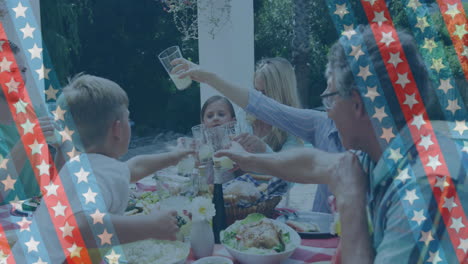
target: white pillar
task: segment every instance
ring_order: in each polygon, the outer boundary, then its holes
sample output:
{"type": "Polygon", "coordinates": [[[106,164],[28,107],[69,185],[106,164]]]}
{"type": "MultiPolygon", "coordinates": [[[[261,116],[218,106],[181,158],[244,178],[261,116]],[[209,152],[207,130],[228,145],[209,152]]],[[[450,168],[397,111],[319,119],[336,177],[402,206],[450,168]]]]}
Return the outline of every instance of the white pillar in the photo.
{"type": "MultiPolygon", "coordinates": [[[[208,9],[202,10],[199,8],[198,12],[199,20],[198,30],[199,44],[199,63],[203,68],[218,74],[227,80],[243,87],[253,87],[254,59],[254,21],[253,0],[230,0],[231,5],[230,20],[212,37],[209,32],[214,26],[206,21],[211,11],[208,9]]],[[[205,84],[201,84],[201,106],[210,97],[218,93],[212,88],[205,84]]],[[[224,5],[227,0],[199,0],[199,6],[205,6],[209,3],[213,3],[218,6],[224,5]]],[[[243,111],[239,111],[239,107],[235,106],[239,118],[243,115],[243,111]]]]}

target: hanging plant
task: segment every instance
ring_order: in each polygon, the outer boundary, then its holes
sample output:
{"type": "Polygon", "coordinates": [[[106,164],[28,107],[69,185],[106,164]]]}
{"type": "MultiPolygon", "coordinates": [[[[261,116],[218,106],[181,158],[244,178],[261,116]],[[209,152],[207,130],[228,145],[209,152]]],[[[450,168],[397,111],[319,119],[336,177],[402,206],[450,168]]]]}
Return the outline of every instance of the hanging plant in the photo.
{"type": "Polygon", "coordinates": [[[217,33],[230,21],[231,7],[231,0],[161,0],[164,6],[164,10],[169,13],[172,14],[174,23],[178,31],[182,33],[184,41],[192,39],[198,39],[198,23],[201,23],[207,26],[209,35],[214,39],[217,33]],[[198,19],[198,8],[204,15],[202,18],[198,19]]]}

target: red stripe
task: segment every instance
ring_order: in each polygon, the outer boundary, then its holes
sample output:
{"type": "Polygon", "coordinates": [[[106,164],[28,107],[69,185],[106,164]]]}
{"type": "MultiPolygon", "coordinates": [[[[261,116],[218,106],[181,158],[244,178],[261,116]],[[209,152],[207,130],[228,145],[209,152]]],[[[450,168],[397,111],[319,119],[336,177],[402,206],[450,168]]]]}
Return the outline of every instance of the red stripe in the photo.
{"type": "Polygon", "coordinates": [[[450,229],[451,217],[457,218],[461,217],[463,222],[466,223],[466,216],[454,185],[451,179],[450,174],[430,122],[425,108],[422,101],[413,76],[392,21],[384,0],[378,0],[373,6],[368,2],[361,0],[362,4],[364,8],[372,29],[382,57],[385,64],[403,113],[410,130],[414,142],[418,142],[423,134],[425,136],[430,135],[434,144],[426,151],[424,147],[417,145],[417,149],[425,171],[428,180],[431,186],[439,211],[442,216],[452,243],[460,263],[465,262],[466,255],[462,250],[458,248],[461,238],[466,239],[468,236],[468,227],[461,228],[458,234],[452,227],[450,229]],[[419,103],[411,110],[407,105],[403,104],[405,100],[405,94],[412,95],[414,92],[419,103]],[[378,24],[370,22],[374,19],[374,12],[383,12],[388,21],[379,28],[378,24]],[[390,52],[395,53],[400,52],[400,56],[403,61],[396,69],[388,61],[390,57],[390,52]],[[447,176],[446,180],[449,185],[442,193],[438,187],[435,187],[436,180],[436,176],[447,176]],[[384,43],[380,43],[382,36],[382,32],[389,33],[385,31],[392,32],[392,37],[396,40],[387,48],[384,43]],[[413,115],[422,114],[426,123],[418,130],[416,126],[410,125],[413,119],[413,115]],[[439,154],[439,162],[442,164],[434,171],[426,165],[429,161],[429,156],[435,156],[439,154]],[[408,73],[408,80],[411,82],[406,85],[404,89],[400,85],[395,83],[398,79],[398,74],[408,73]],[[451,212],[446,208],[442,207],[446,197],[453,197],[457,207],[453,208],[451,212]]]}
{"type": "MultiPolygon", "coordinates": [[[[80,261],[87,263],[91,263],[88,252],[86,248],[69,203],[61,182],[60,177],[54,177],[58,174],[49,152],[45,138],[41,130],[37,129],[33,134],[29,133],[21,137],[22,142],[36,177],[37,181],[44,196],[41,202],[46,204],[51,218],[53,222],[57,236],[61,244],[65,256],[69,256],[70,252],[66,249],[71,248],[74,242],[78,247],[82,247],[80,261]],[[65,224],[65,219],[70,226],[74,226],[73,235],[73,239],[68,241],[62,237],[60,228],[65,224]],[[46,196],[45,186],[49,184],[51,178],[53,178],[54,184],[59,185],[57,192],[58,198],[46,196]],[[43,160],[52,166],[50,171],[51,177],[44,174],[41,176],[37,167],[43,160]],[[63,216],[55,217],[55,211],[51,208],[59,202],[68,208],[65,211],[66,217],[63,216]],[[41,154],[35,154],[33,156],[29,146],[36,141],[44,146],[41,149],[41,154]]],[[[20,134],[24,131],[21,126],[28,118],[36,127],[40,127],[37,117],[34,112],[30,98],[27,91],[24,87],[24,82],[19,71],[9,72],[5,71],[0,73],[0,83],[3,87],[3,91],[9,105],[10,110],[20,134]],[[20,82],[18,93],[8,93],[8,89],[5,83],[8,83],[13,76],[15,81],[20,82]],[[16,109],[14,105],[20,99],[28,104],[26,108],[27,114],[21,113],[16,114],[16,109]]],[[[8,61],[12,62],[11,68],[17,68],[15,58],[7,41],[3,46],[3,52],[0,52],[0,61],[5,57],[8,61]]],[[[0,39],[8,39],[2,24],[0,22],[0,39]]]]}
{"type": "MultiPolygon", "coordinates": [[[[1,255],[9,256],[11,253],[11,249],[7,239],[6,234],[1,224],[0,225],[0,262],[4,260],[2,258],[3,256],[1,255]]],[[[7,262],[8,264],[12,263],[16,263],[15,262],[13,258],[8,258],[7,262]]]]}
{"type": "Polygon", "coordinates": [[[466,14],[464,10],[462,2],[459,0],[437,0],[438,4],[447,28],[460,63],[466,78],[468,81],[468,58],[462,55],[462,53],[464,50],[464,46],[468,46],[468,34],[465,34],[460,40],[459,36],[455,35],[456,26],[466,25],[463,27],[468,31],[466,14]],[[448,4],[452,5],[457,4],[457,9],[461,12],[453,17],[449,14],[445,13],[448,9],[448,4]]]}

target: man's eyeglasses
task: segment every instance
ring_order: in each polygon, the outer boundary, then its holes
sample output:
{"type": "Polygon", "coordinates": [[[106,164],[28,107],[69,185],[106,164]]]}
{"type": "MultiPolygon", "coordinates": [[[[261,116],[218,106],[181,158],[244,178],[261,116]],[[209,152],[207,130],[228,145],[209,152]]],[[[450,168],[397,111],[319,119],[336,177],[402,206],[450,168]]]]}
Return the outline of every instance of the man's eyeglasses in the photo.
{"type": "Polygon", "coordinates": [[[333,92],[321,95],[320,96],[322,100],[322,104],[326,110],[329,110],[333,108],[335,100],[334,102],[333,98],[334,96],[339,94],[339,92],[337,91],[335,92],[333,92]]]}

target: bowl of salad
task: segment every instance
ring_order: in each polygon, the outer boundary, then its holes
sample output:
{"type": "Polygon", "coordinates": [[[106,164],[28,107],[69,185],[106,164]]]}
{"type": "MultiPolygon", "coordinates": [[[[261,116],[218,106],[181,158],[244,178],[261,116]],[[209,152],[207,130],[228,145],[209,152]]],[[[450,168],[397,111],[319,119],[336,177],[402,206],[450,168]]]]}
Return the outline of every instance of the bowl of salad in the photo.
{"type": "Polygon", "coordinates": [[[278,264],[290,257],[300,244],[301,240],[298,233],[284,223],[267,218],[263,215],[256,213],[248,215],[244,220],[239,220],[234,223],[225,230],[221,232],[221,242],[233,257],[243,264],[255,263],[258,264],[278,264]]]}

